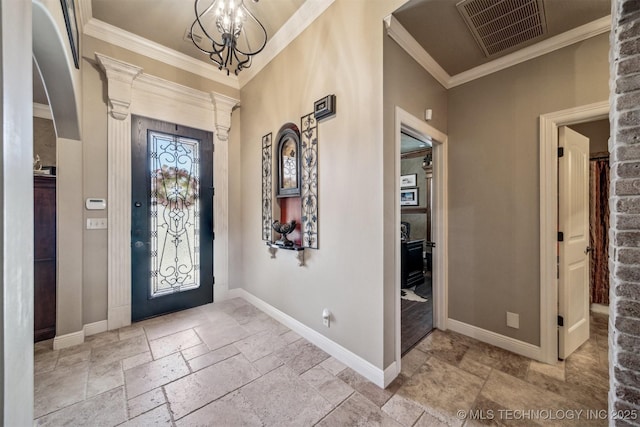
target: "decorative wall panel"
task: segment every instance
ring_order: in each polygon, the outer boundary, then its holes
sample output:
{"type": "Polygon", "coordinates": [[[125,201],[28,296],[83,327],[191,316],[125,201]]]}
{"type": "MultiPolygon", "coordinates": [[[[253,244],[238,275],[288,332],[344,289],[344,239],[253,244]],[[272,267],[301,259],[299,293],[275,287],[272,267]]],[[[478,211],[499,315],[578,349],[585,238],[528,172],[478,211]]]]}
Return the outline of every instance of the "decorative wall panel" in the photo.
{"type": "Polygon", "coordinates": [[[262,137],[262,239],[266,241],[272,241],[272,166],[272,132],[262,137]]]}
{"type": "Polygon", "coordinates": [[[302,210],[302,215],[301,219],[302,223],[302,246],[309,248],[318,249],[318,137],[318,131],[316,119],[314,117],[314,112],[301,117],[301,146],[302,176],[302,194],[301,198],[302,210]]]}

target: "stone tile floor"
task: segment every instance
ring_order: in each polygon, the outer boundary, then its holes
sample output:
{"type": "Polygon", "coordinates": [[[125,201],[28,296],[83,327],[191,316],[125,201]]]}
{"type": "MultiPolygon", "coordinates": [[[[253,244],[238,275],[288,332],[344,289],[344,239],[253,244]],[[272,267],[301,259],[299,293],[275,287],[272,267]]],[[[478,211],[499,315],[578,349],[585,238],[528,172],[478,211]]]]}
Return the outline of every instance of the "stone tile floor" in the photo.
{"type": "Polygon", "coordinates": [[[606,425],[608,377],[607,358],[607,317],[593,315],[591,339],[565,361],[552,365],[545,365],[452,332],[434,331],[403,358],[401,375],[384,391],[242,299],[233,299],[137,323],[129,327],[88,337],[84,344],[56,351],[51,349],[51,342],[38,343],[35,348],[35,426],[145,426],[164,425],[187,426],[322,426],[557,425],[606,425]]]}

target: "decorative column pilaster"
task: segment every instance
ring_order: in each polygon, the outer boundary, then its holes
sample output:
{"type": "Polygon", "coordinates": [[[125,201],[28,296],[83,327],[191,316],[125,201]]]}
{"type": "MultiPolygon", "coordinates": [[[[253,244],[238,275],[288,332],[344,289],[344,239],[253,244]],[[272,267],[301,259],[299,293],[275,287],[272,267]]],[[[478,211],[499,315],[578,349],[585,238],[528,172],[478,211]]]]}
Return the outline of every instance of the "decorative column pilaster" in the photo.
{"type": "Polygon", "coordinates": [[[133,80],[143,72],[141,68],[96,53],[96,56],[108,79],[108,214],[108,309],[107,318],[109,331],[131,324],[131,249],[130,245],[131,213],[130,193],[131,189],[131,119],[130,110],[133,80]]]}
{"type": "Polygon", "coordinates": [[[228,147],[229,131],[231,127],[231,114],[233,109],[240,101],[217,93],[210,94],[214,105],[215,122],[214,153],[214,186],[215,190],[214,203],[214,230],[215,234],[214,247],[214,274],[215,278],[214,295],[214,301],[224,299],[229,287],[229,214],[228,209],[229,199],[228,178],[229,172],[228,157],[228,147]]]}

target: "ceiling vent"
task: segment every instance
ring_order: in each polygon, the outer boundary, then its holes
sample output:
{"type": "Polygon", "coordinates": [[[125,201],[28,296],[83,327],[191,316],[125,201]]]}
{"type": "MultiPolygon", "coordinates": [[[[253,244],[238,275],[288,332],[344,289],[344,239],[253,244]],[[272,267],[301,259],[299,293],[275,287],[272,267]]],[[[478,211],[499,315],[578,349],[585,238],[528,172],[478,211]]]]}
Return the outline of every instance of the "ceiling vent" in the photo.
{"type": "Polygon", "coordinates": [[[197,34],[192,34],[191,31],[191,27],[188,27],[185,31],[183,38],[184,41],[187,42],[191,43],[194,41],[200,43],[202,40],[202,36],[201,36],[197,34]]]}
{"type": "Polygon", "coordinates": [[[547,29],[544,11],[543,0],[463,0],[456,5],[465,22],[479,45],[487,57],[493,56],[529,41],[533,40],[546,34],[547,29]]]}

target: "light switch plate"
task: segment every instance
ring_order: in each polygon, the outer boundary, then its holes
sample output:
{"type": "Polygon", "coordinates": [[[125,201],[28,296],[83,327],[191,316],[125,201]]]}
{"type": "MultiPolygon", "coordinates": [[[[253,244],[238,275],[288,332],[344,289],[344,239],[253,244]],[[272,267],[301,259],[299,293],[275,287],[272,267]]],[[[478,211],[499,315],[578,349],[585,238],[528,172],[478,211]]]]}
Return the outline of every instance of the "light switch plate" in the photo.
{"type": "Polygon", "coordinates": [[[107,229],[107,218],[87,218],[87,229],[107,229]]]}

